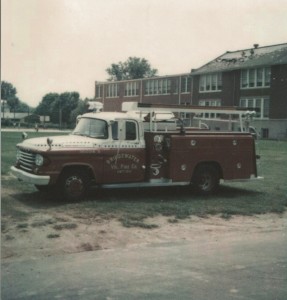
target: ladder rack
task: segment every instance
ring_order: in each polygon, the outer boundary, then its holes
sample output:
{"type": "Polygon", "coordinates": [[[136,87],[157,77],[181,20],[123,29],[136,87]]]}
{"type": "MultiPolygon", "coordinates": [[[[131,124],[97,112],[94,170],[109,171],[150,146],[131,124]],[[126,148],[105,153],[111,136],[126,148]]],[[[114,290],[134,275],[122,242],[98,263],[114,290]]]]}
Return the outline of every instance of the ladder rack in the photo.
{"type": "Polygon", "coordinates": [[[175,105],[153,104],[149,104],[133,102],[124,102],[122,108],[123,111],[133,111],[139,113],[142,117],[142,114],[149,114],[149,116],[154,116],[153,121],[150,117],[151,129],[152,127],[152,122],[156,121],[156,114],[173,113],[184,113],[193,114],[193,117],[196,117],[202,114],[210,113],[224,115],[229,117],[223,119],[209,119],[207,120],[214,121],[229,122],[230,125],[233,122],[239,122],[240,131],[243,132],[244,130],[243,121],[243,117],[248,121],[255,115],[255,111],[251,111],[236,107],[219,106],[197,106],[175,105]]]}

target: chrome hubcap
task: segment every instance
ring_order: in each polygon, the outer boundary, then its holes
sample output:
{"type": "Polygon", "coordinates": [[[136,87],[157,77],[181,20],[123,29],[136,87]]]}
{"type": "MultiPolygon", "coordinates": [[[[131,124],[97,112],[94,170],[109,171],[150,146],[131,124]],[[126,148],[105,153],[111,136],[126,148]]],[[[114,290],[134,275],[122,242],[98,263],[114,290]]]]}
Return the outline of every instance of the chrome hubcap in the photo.
{"type": "Polygon", "coordinates": [[[76,176],[70,176],[66,181],[65,186],[66,190],[69,194],[74,195],[76,196],[81,194],[84,188],[84,185],[82,179],[76,176]]]}

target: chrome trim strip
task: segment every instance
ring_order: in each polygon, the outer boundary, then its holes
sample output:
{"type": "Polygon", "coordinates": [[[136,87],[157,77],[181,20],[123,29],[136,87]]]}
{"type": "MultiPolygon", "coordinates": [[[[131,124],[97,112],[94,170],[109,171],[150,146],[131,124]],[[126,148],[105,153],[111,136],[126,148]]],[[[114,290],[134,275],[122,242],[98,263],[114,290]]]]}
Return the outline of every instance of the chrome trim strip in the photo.
{"type": "Polygon", "coordinates": [[[125,183],[105,184],[99,185],[100,188],[128,188],[147,187],[155,187],[174,186],[185,186],[190,185],[190,182],[173,182],[170,180],[162,179],[164,180],[153,180],[146,182],[125,183]]]}

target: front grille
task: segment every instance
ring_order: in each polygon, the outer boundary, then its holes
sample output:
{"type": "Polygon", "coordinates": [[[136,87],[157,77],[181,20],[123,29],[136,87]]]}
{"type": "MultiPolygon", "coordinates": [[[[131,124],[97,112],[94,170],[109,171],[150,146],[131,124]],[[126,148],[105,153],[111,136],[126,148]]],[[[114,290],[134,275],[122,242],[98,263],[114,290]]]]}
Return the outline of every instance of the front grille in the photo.
{"type": "Polygon", "coordinates": [[[19,149],[20,153],[19,160],[18,158],[20,168],[26,171],[31,172],[32,172],[33,168],[35,164],[35,156],[36,154],[28,152],[22,149],[19,149]]]}

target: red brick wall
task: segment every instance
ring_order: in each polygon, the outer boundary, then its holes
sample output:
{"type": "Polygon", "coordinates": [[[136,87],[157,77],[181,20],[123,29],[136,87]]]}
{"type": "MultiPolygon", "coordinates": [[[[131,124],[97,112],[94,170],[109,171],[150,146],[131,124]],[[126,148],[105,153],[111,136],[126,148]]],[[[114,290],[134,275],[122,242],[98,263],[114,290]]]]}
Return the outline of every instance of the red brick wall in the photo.
{"type": "MultiPolygon", "coordinates": [[[[119,85],[119,90],[118,97],[112,98],[106,98],[106,88],[102,99],[96,98],[96,101],[101,101],[104,105],[104,111],[121,111],[121,106],[123,102],[129,102],[129,101],[146,103],[159,104],[169,104],[176,105],[180,104],[191,103],[191,92],[187,93],[181,93],[180,96],[177,90],[177,93],[175,87],[177,79],[179,83],[179,76],[174,76],[172,77],[168,77],[171,81],[171,90],[170,94],[164,95],[145,95],[145,82],[147,79],[142,80],[143,85],[141,88],[141,80],[139,80],[140,83],[139,92],[143,94],[141,95],[130,97],[125,97],[125,82],[117,82],[119,85]]],[[[107,85],[110,83],[105,83],[103,84],[107,85]]],[[[96,82],[95,85],[100,84],[96,82]]],[[[180,88],[178,86],[178,91],[180,88]]]]}

